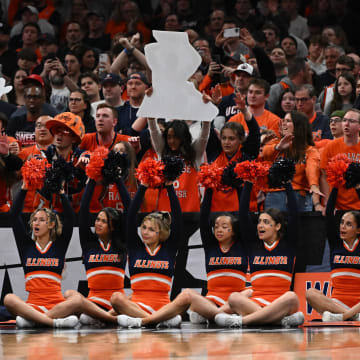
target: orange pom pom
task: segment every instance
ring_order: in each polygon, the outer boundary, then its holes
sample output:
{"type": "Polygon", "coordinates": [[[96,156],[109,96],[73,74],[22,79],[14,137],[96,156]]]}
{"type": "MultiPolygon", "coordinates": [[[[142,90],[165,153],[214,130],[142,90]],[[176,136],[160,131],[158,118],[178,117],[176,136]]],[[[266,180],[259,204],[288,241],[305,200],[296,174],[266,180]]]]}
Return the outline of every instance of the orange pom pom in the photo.
{"type": "Polygon", "coordinates": [[[338,154],[330,159],[327,166],[326,170],[327,176],[327,180],[330,186],[333,187],[337,188],[345,185],[345,180],[344,175],[348,167],[351,162],[345,154],[338,154]]]}
{"type": "Polygon", "coordinates": [[[31,159],[27,160],[24,164],[21,169],[22,174],[24,183],[27,189],[32,190],[41,189],[44,185],[44,181],[47,168],[52,167],[45,158],[37,157],[32,157],[31,159]]]}
{"type": "Polygon", "coordinates": [[[223,187],[221,181],[222,174],[223,172],[223,168],[219,167],[214,163],[210,164],[205,164],[201,165],[200,170],[198,173],[198,182],[205,188],[215,189],[219,190],[223,187]]]}
{"type": "Polygon", "coordinates": [[[156,188],[162,185],[165,180],[163,173],[165,166],[161,161],[152,159],[153,158],[149,158],[140,163],[136,171],[136,177],[141,183],[146,184],[151,188],[156,188]]]}
{"type": "Polygon", "coordinates": [[[238,176],[240,178],[244,180],[245,181],[249,181],[254,182],[255,179],[257,174],[257,167],[255,162],[253,161],[246,160],[235,165],[234,171],[238,176]]]}
{"type": "Polygon", "coordinates": [[[90,160],[88,164],[86,166],[86,174],[89,178],[94,180],[96,181],[100,181],[103,177],[102,173],[102,169],[104,165],[104,161],[107,157],[109,153],[109,149],[103,146],[100,146],[95,149],[90,155],[90,160]]]}
{"type": "Polygon", "coordinates": [[[261,190],[265,191],[269,188],[268,183],[268,178],[269,170],[271,166],[271,163],[267,161],[256,161],[256,180],[255,187],[258,191],[261,190]]]}
{"type": "Polygon", "coordinates": [[[254,187],[256,191],[260,190],[266,190],[268,187],[268,173],[271,165],[269,162],[249,161],[248,160],[239,163],[236,165],[234,170],[238,177],[245,181],[249,181],[254,183],[254,187]]]}

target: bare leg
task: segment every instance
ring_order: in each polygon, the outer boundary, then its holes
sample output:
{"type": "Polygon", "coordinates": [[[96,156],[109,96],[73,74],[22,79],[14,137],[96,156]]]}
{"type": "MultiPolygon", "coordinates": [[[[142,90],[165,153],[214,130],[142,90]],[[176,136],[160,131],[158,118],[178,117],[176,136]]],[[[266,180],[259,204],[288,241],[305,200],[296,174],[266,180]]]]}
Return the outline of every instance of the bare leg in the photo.
{"type": "Polygon", "coordinates": [[[114,309],[110,309],[112,310],[109,310],[109,314],[116,317],[118,314],[114,309]]]}
{"type": "Polygon", "coordinates": [[[233,314],[233,311],[229,305],[227,301],[225,304],[217,309],[217,313],[223,312],[224,313],[233,314]]]}
{"type": "Polygon", "coordinates": [[[4,299],[4,304],[9,311],[11,313],[16,316],[18,315],[28,320],[33,321],[40,324],[48,326],[53,327],[53,319],[47,316],[47,314],[39,312],[16,295],[14,294],[7,294],[4,299]]]}
{"type": "Polygon", "coordinates": [[[159,323],[162,321],[168,320],[175,316],[184,312],[188,309],[191,303],[192,294],[190,289],[186,289],[180,293],[173,301],[165,305],[160,309],[152,314],[142,319],[142,325],[152,324],[155,323],[159,323]]]}
{"type": "Polygon", "coordinates": [[[224,304],[221,308],[217,307],[215,303],[199,294],[194,291],[193,291],[191,303],[190,310],[194,311],[204,317],[210,320],[214,320],[215,315],[220,312],[231,312],[230,308],[224,304]],[[221,310],[220,309],[224,308],[225,309],[221,310]]]}
{"type": "Polygon", "coordinates": [[[113,323],[117,323],[117,316],[116,312],[112,309],[108,311],[105,310],[100,307],[95,303],[86,298],[75,290],[67,290],[64,295],[65,299],[75,295],[80,295],[82,298],[82,306],[81,313],[84,313],[90,316],[95,319],[105,322],[113,323]]]}
{"type": "Polygon", "coordinates": [[[83,296],[79,293],[75,292],[67,297],[64,301],[56,305],[50,310],[48,311],[47,316],[54,319],[67,317],[67,316],[81,313],[83,305],[83,296]]]}
{"type": "Polygon", "coordinates": [[[332,313],[344,313],[347,309],[335,302],[330,298],[326,296],[320,291],[314,288],[310,288],[306,293],[306,299],[310,306],[312,306],[318,313],[322,315],[324,311],[328,311],[332,313]]]}
{"type": "Polygon", "coordinates": [[[149,315],[146,311],[145,311],[138,305],[130,300],[123,294],[119,292],[115,292],[112,296],[110,301],[115,311],[119,314],[125,314],[132,317],[138,317],[143,318],[149,315]]]}
{"type": "Polygon", "coordinates": [[[231,294],[230,295],[228,299],[228,303],[233,313],[236,313],[240,315],[247,315],[253,313],[262,309],[261,306],[256,303],[249,298],[247,293],[243,294],[244,293],[235,292],[231,294]]]}
{"type": "Polygon", "coordinates": [[[64,294],[64,298],[66,299],[73,295],[78,294],[82,295],[80,293],[74,290],[69,289],[71,290],[66,290],[64,294]]]}
{"type": "MultiPolygon", "coordinates": [[[[232,309],[228,302],[225,303],[225,304],[218,308],[217,309],[216,313],[214,316],[214,318],[216,314],[221,313],[233,314],[234,312],[233,307],[232,309]]],[[[239,293],[231,293],[234,294],[239,294],[247,298],[249,298],[252,296],[253,292],[253,290],[251,289],[246,289],[239,293]]]]}
{"type": "Polygon", "coordinates": [[[288,291],[275,300],[270,304],[264,307],[257,311],[243,317],[242,322],[244,325],[255,324],[260,324],[279,323],[282,318],[286,316],[294,313],[298,311],[299,303],[297,295],[294,292],[288,291]]]}
{"type": "Polygon", "coordinates": [[[82,309],[82,313],[84,313],[90,316],[95,319],[97,319],[103,322],[112,323],[118,324],[117,323],[117,317],[116,312],[111,309],[111,310],[107,311],[103,309],[96,304],[89,300],[85,298],[84,299],[83,307],[82,309]]]}
{"type": "Polygon", "coordinates": [[[358,313],[360,313],[360,303],[358,303],[351,308],[347,310],[343,313],[343,319],[344,321],[349,320],[355,315],[358,313]]]}

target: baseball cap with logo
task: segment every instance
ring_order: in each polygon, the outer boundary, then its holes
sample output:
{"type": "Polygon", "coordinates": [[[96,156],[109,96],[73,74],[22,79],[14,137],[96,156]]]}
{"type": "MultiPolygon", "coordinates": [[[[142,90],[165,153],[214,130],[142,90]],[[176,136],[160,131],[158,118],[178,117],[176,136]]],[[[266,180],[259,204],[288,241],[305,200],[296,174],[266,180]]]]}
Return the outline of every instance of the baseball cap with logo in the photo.
{"type": "Polygon", "coordinates": [[[120,76],[114,73],[107,73],[104,78],[103,77],[102,84],[103,84],[107,82],[111,82],[111,83],[120,85],[122,84],[122,80],[120,76]]]}
{"type": "Polygon", "coordinates": [[[251,76],[253,76],[253,66],[247,63],[242,63],[244,64],[241,64],[236,68],[235,73],[237,73],[241,71],[245,72],[251,76]]]}
{"type": "Polygon", "coordinates": [[[53,119],[46,122],[46,126],[53,135],[52,130],[53,129],[59,126],[63,126],[65,127],[75,135],[77,139],[77,143],[80,143],[85,133],[85,129],[81,117],[70,112],[64,112],[55,116],[53,119]]]}
{"type": "Polygon", "coordinates": [[[140,80],[147,85],[150,86],[150,84],[146,77],[143,73],[139,72],[135,72],[131,74],[127,79],[127,81],[128,81],[132,79],[136,79],[140,80]]]}

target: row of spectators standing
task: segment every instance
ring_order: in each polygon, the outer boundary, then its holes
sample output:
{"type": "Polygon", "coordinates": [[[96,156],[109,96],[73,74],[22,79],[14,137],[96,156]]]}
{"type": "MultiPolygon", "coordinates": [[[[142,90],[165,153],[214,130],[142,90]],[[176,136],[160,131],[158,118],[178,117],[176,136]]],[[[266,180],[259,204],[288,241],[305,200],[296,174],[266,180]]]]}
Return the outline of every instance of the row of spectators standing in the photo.
{"type": "MultiPolygon", "coordinates": [[[[323,195],[328,196],[325,170],[331,147],[336,145],[353,160],[357,159],[356,123],[344,115],[347,110],[358,107],[356,87],[359,74],[360,59],[354,50],[357,43],[351,42],[352,49],[336,31],[337,27],[325,25],[331,20],[324,20],[320,35],[308,26],[309,33],[293,35],[279,18],[285,12],[294,12],[294,1],[283,1],[276,11],[263,12],[257,31],[251,22],[259,8],[252,10],[249,1],[235,1],[236,17],[226,18],[226,7],[216,7],[210,14],[207,26],[199,30],[199,24],[189,25],[185,31],[202,60],[200,67],[190,79],[199,90],[206,93],[219,108],[219,116],[210,124],[206,122],[164,122],[137,118],[136,113],[151,83],[151,73],[143,52],[143,45],[150,40],[139,26],[131,33],[127,27],[109,36],[104,34],[106,16],[102,7],[87,11],[83,19],[88,25],[88,32],[85,38],[81,22],[72,20],[63,25],[65,42],[59,47],[60,29],[42,34],[39,20],[26,21],[25,16],[40,15],[36,4],[24,6],[21,12],[22,29],[18,38],[14,35],[10,37],[10,28],[4,22],[0,27],[4,52],[1,53],[4,77],[10,81],[12,76],[14,89],[0,104],[2,128],[10,138],[9,153],[25,160],[35,154],[39,154],[50,146],[50,156],[61,156],[82,167],[87,161],[81,152],[103,145],[111,149],[120,141],[124,141],[122,152],[127,152],[132,161],[128,182],[130,193],[137,189],[134,172],[137,163],[148,157],[161,157],[168,154],[180,154],[186,161],[186,170],[175,185],[183,211],[199,211],[200,199],[196,176],[200,163],[217,161],[220,167],[239,159],[245,153],[256,159],[260,147],[262,158],[272,161],[281,156],[289,157],[296,161],[297,171],[292,183],[303,211],[324,210],[323,195]],[[46,122],[63,111],[81,117],[85,131],[79,131],[65,123],[57,127],[47,126],[46,122]],[[226,37],[226,29],[240,28],[238,36],[226,37]],[[12,46],[19,50],[13,59],[4,55],[12,53],[12,46]],[[7,70],[16,62],[19,68],[14,72],[7,70]],[[259,141],[257,126],[261,136],[259,141]]],[[[103,206],[110,205],[121,209],[121,200],[115,189],[99,187],[95,192],[92,211],[98,211],[103,206]]],[[[149,191],[142,211],[169,210],[169,204],[164,189],[149,191]]],[[[233,192],[214,194],[213,210],[238,210],[233,192]]],[[[265,206],[286,209],[283,190],[266,194],[265,206]]],[[[182,31],[179,15],[182,2],[191,5],[189,1],[177,1],[177,26],[171,28],[168,21],[172,14],[160,17],[165,30],[182,31]]],[[[13,169],[8,173],[4,168],[3,187],[8,190],[14,181],[13,169]]],[[[252,210],[256,211],[263,206],[264,194],[253,194],[252,210]]],[[[11,198],[9,191],[2,191],[4,211],[9,209],[11,198]]],[[[342,204],[339,192],[338,206],[352,206],[356,198],[345,196],[346,202],[342,204]]],[[[39,201],[30,199],[27,211],[32,211],[39,201]]],[[[135,9],[136,3],[127,0],[123,5],[135,9]]],[[[76,210],[78,203],[74,194],[73,205],[76,210]]],[[[357,117],[356,109],[350,113],[357,117]]]]}

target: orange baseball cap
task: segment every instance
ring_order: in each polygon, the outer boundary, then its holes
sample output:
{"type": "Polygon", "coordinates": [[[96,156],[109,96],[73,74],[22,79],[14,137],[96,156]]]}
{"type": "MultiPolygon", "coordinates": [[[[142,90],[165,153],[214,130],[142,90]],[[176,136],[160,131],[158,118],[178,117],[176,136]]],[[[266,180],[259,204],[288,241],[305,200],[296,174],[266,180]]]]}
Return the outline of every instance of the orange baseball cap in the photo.
{"type": "Polygon", "coordinates": [[[77,143],[80,143],[85,133],[85,128],[81,118],[77,115],[74,114],[70,112],[64,112],[55,116],[53,119],[46,122],[46,126],[52,134],[52,128],[53,128],[60,125],[64,126],[70,130],[77,138],[77,143]]]}

